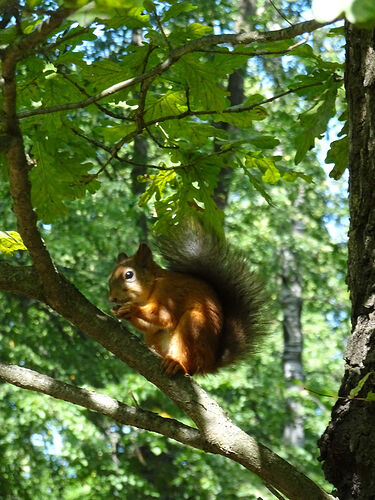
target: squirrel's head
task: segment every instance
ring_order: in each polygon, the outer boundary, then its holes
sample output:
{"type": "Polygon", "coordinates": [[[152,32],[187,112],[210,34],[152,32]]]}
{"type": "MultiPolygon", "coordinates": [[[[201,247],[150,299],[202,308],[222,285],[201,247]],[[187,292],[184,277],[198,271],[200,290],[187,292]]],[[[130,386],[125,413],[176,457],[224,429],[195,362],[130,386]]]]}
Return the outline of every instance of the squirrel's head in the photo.
{"type": "Polygon", "coordinates": [[[109,279],[109,300],[117,304],[121,304],[128,301],[141,302],[146,301],[149,295],[155,279],[155,274],[158,267],[153,260],[150,248],[146,244],[141,243],[137,251],[134,255],[129,257],[123,252],[118,255],[117,260],[117,264],[112,273],[109,279]]]}

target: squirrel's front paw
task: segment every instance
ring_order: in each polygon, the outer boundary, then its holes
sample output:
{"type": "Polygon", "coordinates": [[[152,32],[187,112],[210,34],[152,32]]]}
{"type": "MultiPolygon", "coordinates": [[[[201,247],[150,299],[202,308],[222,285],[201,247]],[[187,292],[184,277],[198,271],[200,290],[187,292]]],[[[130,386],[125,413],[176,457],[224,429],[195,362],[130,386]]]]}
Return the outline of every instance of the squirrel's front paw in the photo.
{"type": "Polygon", "coordinates": [[[126,319],[124,320],[130,319],[131,315],[131,309],[132,305],[129,301],[118,306],[113,307],[111,311],[114,313],[117,318],[122,319],[126,319]]]}

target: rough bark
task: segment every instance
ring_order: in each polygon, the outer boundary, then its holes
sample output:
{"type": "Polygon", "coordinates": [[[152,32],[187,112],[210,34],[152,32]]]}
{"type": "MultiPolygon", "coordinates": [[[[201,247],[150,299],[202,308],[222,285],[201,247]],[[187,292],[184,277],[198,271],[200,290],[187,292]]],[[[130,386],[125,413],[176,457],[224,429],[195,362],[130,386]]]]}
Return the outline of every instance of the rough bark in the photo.
{"type": "Polygon", "coordinates": [[[337,489],[337,494],[340,499],[346,500],[375,498],[374,450],[375,446],[375,402],[356,399],[347,399],[349,394],[367,374],[368,377],[357,397],[365,398],[373,390],[375,366],[375,169],[375,32],[355,29],[352,25],[347,25],[346,68],[346,88],[349,111],[349,136],[350,140],[349,161],[349,194],[350,216],[348,275],[347,279],[352,303],[352,333],[349,339],[345,357],[345,373],[339,393],[340,397],[332,411],[332,419],[320,441],[321,455],[320,459],[324,461],[323,468],[327,478],[337,489]]]}

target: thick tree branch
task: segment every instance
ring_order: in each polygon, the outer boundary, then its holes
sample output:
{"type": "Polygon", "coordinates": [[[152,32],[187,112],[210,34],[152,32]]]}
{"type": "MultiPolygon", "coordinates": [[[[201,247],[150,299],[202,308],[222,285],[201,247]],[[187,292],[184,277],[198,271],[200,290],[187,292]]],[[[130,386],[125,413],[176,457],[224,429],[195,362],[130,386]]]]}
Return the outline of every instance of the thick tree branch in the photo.
{"type": "Polygon", "coordinates": [[[174,419],[162,417],[152,412],[130,406],[120,402],[106,395],[65,383],[32,370],[18,366],[0,362],[0,378],[12,384],[22,388],[35,391],[78,405],[105,415],[120,423],[159,433],[166,437],[173,439],[186,445],[206,451],[213,451],[212,447],[202,438],[198,430],[181,423],[174,419]]]}
{"type": "Polygon", "coordinates": [[[4,262],[0,262],[0,289],[12,293],[36,299],[42,302],[46,301],[41,280],[35,268],[31,266],[22,266],[24,267],[10,265],[4,262]]]}
{"type": "Polygon", "coordinates": [[[122,90],[133,86],[146,80],[151,81],[166,71],[182,57],[187,54],[208,47],[226,43],[228,44],[237,45],[285,40],[302,34],[311,32],[330,23],[319,23],[314,20],[299,23],[289,28],[261,33],[256,31],[234,34],[208,35],[198,39],[193,40],[182,46],[172,50],[168,58],[164,61],[145,73],[118,83],[107,88],[95,95],[81,101],[21,112],[17,117],[22,118],[43,114],[48,114],[61,111],[83,108],[88,106],[104,98],[114,94],[122,90]]]}
{"type": "Polygon", "coordinates": [[[41,23],[37,27],[31,34],[22,36],[19,40],[8,47],[2,54],[3,102],[2,124],[7,146],[6,152],[13,205],[13,209],[16,215],[19,231],[45,287],[49,290],[50,301],[54,301],[59,294],[58,274],[37,228],[37,219],[31,203],[31,187],[28,174],[30,168],[25,153],[23,139],[16,113],[17,90],[16,85],[16,64],[19,57],[36,46],[55,30],[74,9],[59,8],[50,17],[41,23]]]}
{"type": "Polygon", "coordinates": [[[242,431],[234,425],[220,407],[191,377],[185,376],[168,377],[163,371],[159,357],[147,349],[139,339],[125,330],[118,321],[105,315],[86,300],[71,283],[65,281],[63,299],[58,306],[57,311],[119,358],[135,369],[163,391],[167,395],[195,422],[202,435],[213,451],[240,463],[293,500],[316,500],[332,498],[310,480],[285,461],[242,431]]]}
{"type": "Polygon", "coordinates": [[[180,375],[172,378],[167,376],[162,369],[160,358],[153,353],[136,337],[127,332],[118,321],[104,314],[94,306],[69,282],[61,276],[62,285],[60,302],[54,304],[54,309],[77,327],[119,358],[139,372],[171,398],[196,424],[206,449],[234,460],[256,474],[292,500],[327,500],[331,497],[287,462],[235,426],[219,406],[191,377],[180,375]]]}
{"type": "Polygon", "coordinates": [[[23,139],[16,114],[16,81],[15,76],[16,66],[15,59],[11,57],[4,57],[2,63],[2,72],[4,81],[3,88],[3,129],[7,143],[6,156],[8,165],[9,179],[14,211],[17,218],[18,229],[34,263],[36,269],[43,280],[45,286],[49,288],[51,298],[58,295],[58,275],[43,241],[37,228],[37,218],[31,204],[31,187],[28,174],[30,168],[25,153],[23,139]]]}

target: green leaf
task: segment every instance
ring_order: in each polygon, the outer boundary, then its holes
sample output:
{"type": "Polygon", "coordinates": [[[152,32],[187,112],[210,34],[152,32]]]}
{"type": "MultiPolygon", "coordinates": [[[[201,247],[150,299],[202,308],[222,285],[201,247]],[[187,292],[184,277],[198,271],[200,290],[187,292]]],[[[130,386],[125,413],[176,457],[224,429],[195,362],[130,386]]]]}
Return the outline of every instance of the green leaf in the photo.
{"type": "Polygon", "coordinates": [[[87,29],[83,31],[81,26],[77,26],[70,29],[67,33],[63,34],[62,33],[56,38],[56,42],[59,44],[60,52],[60,57],[65,53],[66,47],[76,46],[82,43],[89,41],[93,41],[97,38],[94,32],[94,28],[87,29]]]}
{"type": "Polygon", "coordinates": [[[136,130],[135,124],[121,124],[119,125],[110,126],[104,127],[97,127],[94,131],[101,135],[102,135],[107,142],[113,143],[118,141],[122,139],[136,130]]]}
{"type": "MultiPolygon", "coordinates": [[[[250,181],[253,187],[257,190],[270,206],[273,206],[272,198],[267,192],[265,188],[263,176],[266,174],[269,168],[271,172],[267,176],[271,180],[273,169],[276,168],[272,159],[260,157],[260,153],[247,153],[245,157],[238,154],[234,154],[234,158],[237,163],[244,172],[250,181]]],[[[275,180],[278,174],[274,174],[274,178],[275,180]]]]}
{"type": "Polygon", "coordinates": [[[151,121],[159,119],[166,116],[172,116],[179,115],[187,110],[185,93],[178,91],[169,91],[159,98],[155,99],[154,97],[150,96],[148,97],[146,105],[145,117],[145,121],[151,121]]]}
{"type": "Polygon", "coordinates": [[[279,171],[274,164],[275,163],[270,162],[270,163],[267,167],[265,174],[262,177],[263,182],[267,184],[273,184],[277,182],[280,178],[280,173],[279,171]]]}
{"type": "Polygon", "coordinates": [[[329,119],[334,116],[336,111],[335,107],[335,103],[337,92],[337,84],[331,86],[322,93],[319,99],[310,109],[299,116],[301,126],[301,130],[296,139],[296,143],[297,149],[295,157],[295,164],[300,163],[308,151],[314,147],[315,139],[320,137],[326,130],[329,119]]]}
{"type": "Polygon", "coordinates": [[[212,195],[217,185],[220,170],[226,165],[225,154],[202,154],[197,152],[186,154],[179,148],[171,153],[172,161],[181,164],[174,169],[162,170],[155,175],[148,177],[151,181],[140,201],[140,206],[153,200],[155,210],[160,220],[155,227],[158,232],[162,232],[169,223],[177,224],[195,212],[207,226],[213,227],[215,231],[221,232],[223,214],[217,207],[212,195]]]}
{"type": "Polygon", "coordinates": [[[172,169],[168,169],[164,170],[160,170],[157,174],[148,176],[148,180],[151,181],[144,193],[140,198],[138,203],[141,207],[146,205],[154,196],[156,200],[162,199],[166,189],[170,183],[174,181],[176,177],[176,172],[172,169]]]}
{"type": "Polygon", "coordinates": [[[329,174],[330,177],[336,180],[340,179],[346,169],[348,165],[349,143],[348,136],[344,137],[331,143],[329,151],[327,153],[325,160],[326,163],[334,163],[335,165],[329,174]]]}
{"type": "Polygon", "coordinates": [[[94,64],[86,66],[86,67],[83,73],[84,77],[89,79],[94,82],[97,87],[103,87],[105,88],[112,84],[117,83],[122,80],[124,76],[124,72],[122,66],[115,62],[107,59],[92,63],[94,64]]]}
{"type": "Polygon", "coordinates": [[[367,394],[367,395],[365,399],[367,401],[375,401],[375,393],[371,391],[370,390],[367,394]]]}
{"type": "Polygon", "coordinates": [[[351,398],[355,398],[359,393],[362,389],[365,383],[370,376],[375,374],[375,372],[373,371],[369,371],[365,376],[361,378],[357,385],[350,391],[349,396],[351,398]]]}
{"type": "Polygon", "coordinates": [[[194,6],[193,4],[182,1],[173,5],[163,14],[163,18],[161,19],[165,22],[168,21],[172,18],[176,18],[179,14],[197,9],[197,6],[194,6]]]}
{"type": "Polygon", "coordinates": [[[313,58],[313,59],[317,57],[313,49],[309,44],[305,43],[296,47],[290,51],[291,54],[296,55],[302,58],[313,58]]]}
{"type": "Polygon", "coordinates": [[[32,23],[27,25],[23,30],[24,33],[26,34],[30,34],[34,29],[34,28],[42,22],[42,19],[37,19],[36,21],[32,23]]]}
{"type": "Polygon", "coordinates": [[[253,121],[257,121],[265,119],[268,115],[266,109],[259,105],[252,108],[246,111],[240,111],[247,107],[253,106],[260,102],[264,101],[264,96],[260,94],[252,94],[244,103],[239,105],[233,106],[229,108],[230,112],[220,113],[222,114],[212,117],[216,121],[223,121],[231,124],[240,128],[246,128],[250,126],[253,121]]]}
{"type": "Polygon", "coordinates": [[[131,29],[145,26],[148,22],[149,16],[143,14],[143,10],[142,0],[96,0],[96,2],[88,2],[85,0],[80,1],[81,7],[70,15],[68,19],[74,22],[78,22],[82,26],[88,26],[95,21],[99,22],[110,28],[115,28],[125,26],[129,29],[131,29]]]}
{"type": "Polygon", "coordinates": [[[200,148],[206,148],[212,138],[216,138],[225,141],[229,137],[225,130],[215,127],[207,123],[194,121],[188,118],[180,120],[174,120],[168,121],[163,124],[164,129],[175,144],[177,144],[185,150],[193,148],[199,149],[200,148]]]}
{"type": "Polygon", "coordinates": [[[313,183],[313,180],[311,176],[307,175],[302,172],[295,171],[287,169],[283,169],[284,171],[283,176],[282,174],[282,179],[288,182],[294,182],[298,179],[301,178],[307,182],[309,183],[313,183]]]}
{"type": "Polygon", "coordinates": [[[259,153],[248,153],[246,156],[245,163],[246,167],[253,169],[258,169],[262,174],[262,182],[269,184],[273,184],[280,179],[280,173],[275,164],[274,159],[261,157],[259,153]]]}
{"type": "Polygon", "coordinates": [[[199,23],[191,23],[188,27],[189,33],[191,38],[199,38],[211,33],[212,33],[213,29],[211,26],[203,25],[199,23]]]}
{"type": "Polygon", "coordinates": [[[154,12],[156,8],[154,2],[153,4],[152,0],[143,0],[143,5],[145,9],[149,12],[154,12]]]}
{"type": "Polygon", "coordinates": [[[375,3],[371,0],[352,0],[349,4],[345,11],[347,20],[352,23],[360,27],[369,29],[375,27],[375,3]]]}
{"type": "Polygon", "coordinates": [[[274,206],[271,196],[268,194],[264,187],[264,183],[256,177],[258,176],[252,173],[251,173],[250,169],[249,169],[244,166],[242,166],[243,169],[246,175],[249,179],[254,188],[257,190],[270,206],[274,206]]]}
{"type": "MultiPolygon", "coordinates": [[[[213,120],[216,122],[222,121],[230,124],[237,127],[242,128],[246,128],[251,126],[252,122],[262,120],[267,117],[267,112],[263,107],[259,106],[247,111],[229,112],[213,115],[213,120]]],[[[228,109],[233,109],[232,107],[228,109]]]]}
{"type": "Polygon", "coordinates": [[[267,149],[273,149],[279,145],[280,141],[276,138],[272,136],[264,135],[263,136],[259,136],[248,140],[248,141],[256,147],[262,150],[267,149]]]}
{"type": "Polygon", "coordinates": [[[33,168],[30,173],[30,178],[32,185],[31,194],[33,207],[35,207],[39,218],[47,224],[68,213],[68,208],[65,202],[84,197],[87,192],[93,193],[99,189],[100,184],[95,175],[88,173],[94,166],[88,162],[82,164],[76,161],[73,157],[69,158],[64,152],[60,152],[54,151],[54,155],[50,154],[49,148],[53,146],[52,141],[47,138],[44,143],[38,141],[33,148],[33,153],[37,162],[37,166],[33,168]]]}
{"type": "Polygon", "coordinates": [[[219,111],[225,109],[229,102],[227,98],[228,93],[223,87],[219,85],[220,82],[219,75],[213,71],[208,69],[210,67],[201,62],[197,54],[188,54],[181,59],[174,67],[173,72],[184,87],[189,89],[190,106],[194,109],[212,110],[219,111]]]}
{"type": "Polygon", "coordinates": [[[0,231],[0,252],[6,255],[12,256],[15,251],[20,250],[27,250],[27,249],[23,242],[21,237],[18,232],[12,231],[0,231]]]}

